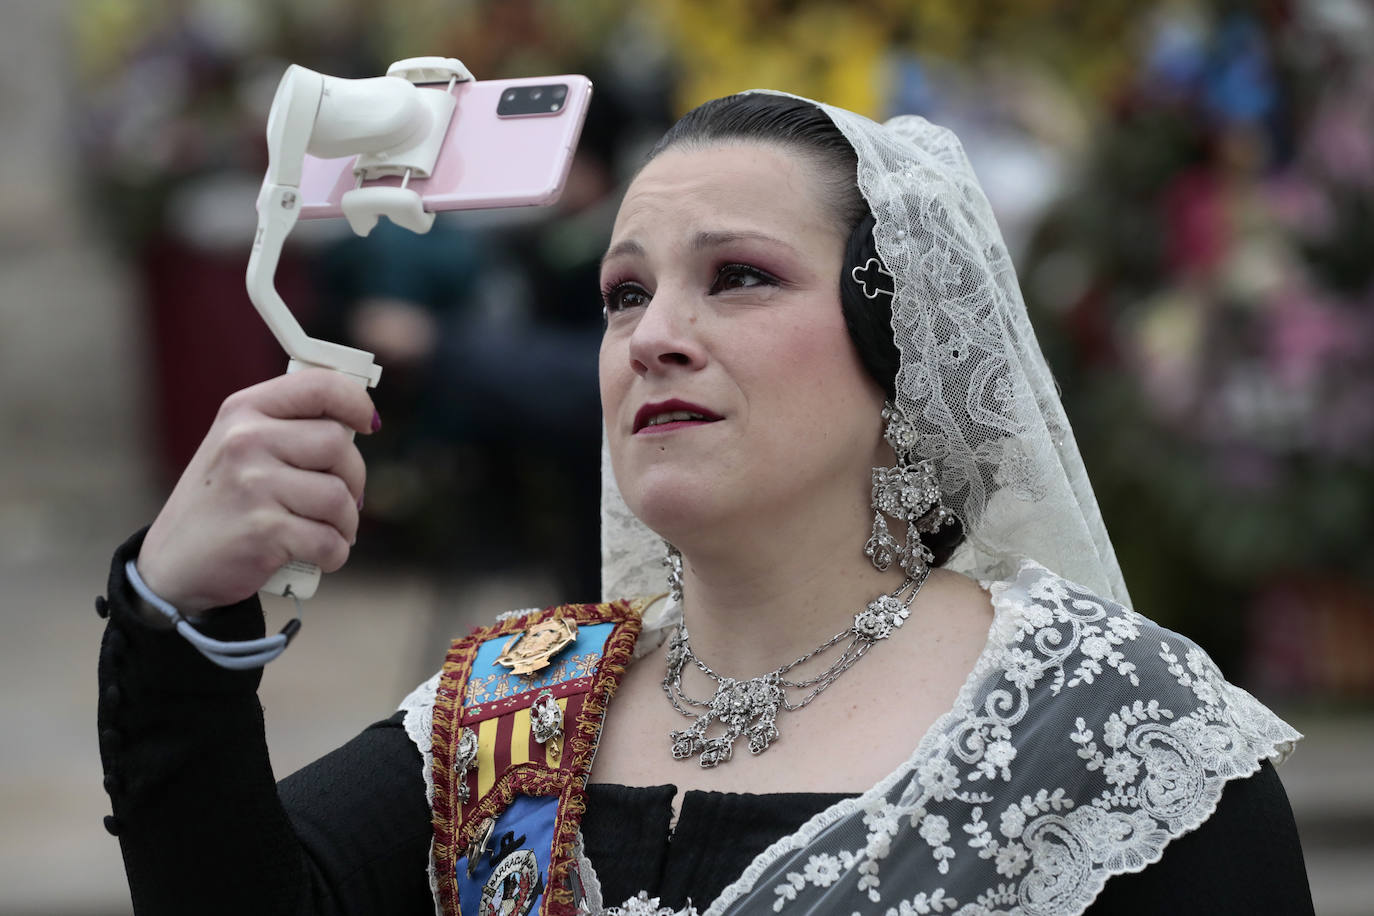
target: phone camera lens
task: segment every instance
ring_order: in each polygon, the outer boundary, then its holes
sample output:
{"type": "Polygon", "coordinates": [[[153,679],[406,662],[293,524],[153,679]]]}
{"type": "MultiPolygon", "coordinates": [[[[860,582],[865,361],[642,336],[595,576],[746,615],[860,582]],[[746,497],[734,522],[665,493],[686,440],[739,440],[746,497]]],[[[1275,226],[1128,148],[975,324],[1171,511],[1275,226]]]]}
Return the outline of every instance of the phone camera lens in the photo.
{"type": "Polygon", "coordinates": [[[569,84],[550,83],[538,84],[523,83],[515,85],[509,85],[501,89],[496,108],[498,117],[507,118],[535,116],[556,116],[564,110],[574,96],[573,89],[569,84]]]}

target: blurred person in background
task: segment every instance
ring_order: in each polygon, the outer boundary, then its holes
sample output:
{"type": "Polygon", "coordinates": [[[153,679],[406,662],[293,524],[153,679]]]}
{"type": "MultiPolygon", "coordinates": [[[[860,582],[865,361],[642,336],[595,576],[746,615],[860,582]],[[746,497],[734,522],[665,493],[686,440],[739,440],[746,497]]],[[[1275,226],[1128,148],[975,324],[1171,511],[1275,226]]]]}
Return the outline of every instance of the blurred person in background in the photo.
{"type": "MultiPolygon", "coordinates": [[[[603,602],[515,612],[454,642],[443,669],[406,699],[395,716],[275,785],[255,693],[259,672],[218,668],[169,627],[180,615],[219,640],[243,640],[264,631],[256,590],[288,558],[339,569],[355,537],[366,468],[349,432],[374,433],[381,423],[365,390],[321,371],[276,378],[230,396],[156,521],[116,551],[100,667],[102,760],[137,911],[257,912],[774,913],[1311,913],[1302,852],[1274,766],[1301,736],[1219,672],[1198,646],[1136,614],[990,208],[955,137],[917,117],[877,124],[852,112],[758,92],[721,99],[688,113],[660,142],[625,194],[599,271],[605,315],[598,371],[608,467],[601,494],[603,602]]],[[[551,380],[534,375],[526,397],[555,399],[551,380]]]]}

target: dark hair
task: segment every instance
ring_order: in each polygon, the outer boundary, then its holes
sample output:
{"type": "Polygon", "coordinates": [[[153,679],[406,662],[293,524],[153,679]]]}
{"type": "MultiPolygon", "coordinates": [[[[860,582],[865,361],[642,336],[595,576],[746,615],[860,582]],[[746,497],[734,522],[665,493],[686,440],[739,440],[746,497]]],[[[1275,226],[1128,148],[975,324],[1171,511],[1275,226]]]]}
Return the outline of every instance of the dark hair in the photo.
{"type": "MultiPolygon", "coordinates": [[[[715,142],[741,140],[780,145],[802,153],[816,163],[826,199],[848,240],[839,281],[840,302],[846,326],[863,366],[891,400],[895,401],[896,378],[901,358],[892,335],[891,294],[870,298],[850,271],[875,259],[882,265],[873,237],[874,219],[857,183],[858,158],[851,144],[827,114],[810,101],[766,93],[746,93],[717,98],[689,111],[655,144],[645,161],[672,147],[708,145],[715,142]]],[[[963,524],[957,521],[921,538],[935,556],[936,566],[944,563],[964,538],[963,524]]]]}

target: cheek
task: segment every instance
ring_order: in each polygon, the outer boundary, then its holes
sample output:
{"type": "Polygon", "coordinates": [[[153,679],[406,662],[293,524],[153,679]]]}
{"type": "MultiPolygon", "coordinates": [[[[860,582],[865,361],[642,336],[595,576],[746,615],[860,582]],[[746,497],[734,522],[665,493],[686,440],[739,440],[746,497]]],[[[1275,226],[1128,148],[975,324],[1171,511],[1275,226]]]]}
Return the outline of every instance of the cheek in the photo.
{"type": "Polygon", "coordinates": [[[603,415],[610,416],[623,393],[625,385],[625,372],[616,370],[624,368],[625,357],[619,355],[617,344],[610,337],[603,337],[598,358],[598,379],[603,415]]]}
{"type": "Polygon", "coordinates": [[[770,374],[773,379],[785,380],[783,384],[771,384],[770,397],[779,416],[789,418],[788,425],[810,436],[831,433],[852,434],[853,430],[871,427],[882,406],[882,393],[863,369],[843,323],[795,326],[773,336],[768,344],[770,374]]]}

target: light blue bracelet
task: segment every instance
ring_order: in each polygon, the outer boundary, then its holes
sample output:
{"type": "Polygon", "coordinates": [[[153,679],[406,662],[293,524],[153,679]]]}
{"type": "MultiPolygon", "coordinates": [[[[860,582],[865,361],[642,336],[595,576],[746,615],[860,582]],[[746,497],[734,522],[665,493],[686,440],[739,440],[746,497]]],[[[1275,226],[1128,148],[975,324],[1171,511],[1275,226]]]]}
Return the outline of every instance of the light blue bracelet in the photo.
{"type": "Polygon", "coordinates": [[[215,664],[226,669],[239,670],[261,667],[278,657],[284,651],[301,627],[302,606],[299,600],[292,596],[296,604],[297,616],[290,621],[274,636],[235,642],[227,642],[208,637],[196,630],[180,611],[150,590],[139,574],[134,560],[128,560],[125,567],[126,577],[138,595],[148,604],[166,617],[180,635],[193,645],[202,655],[215,664]]]}

